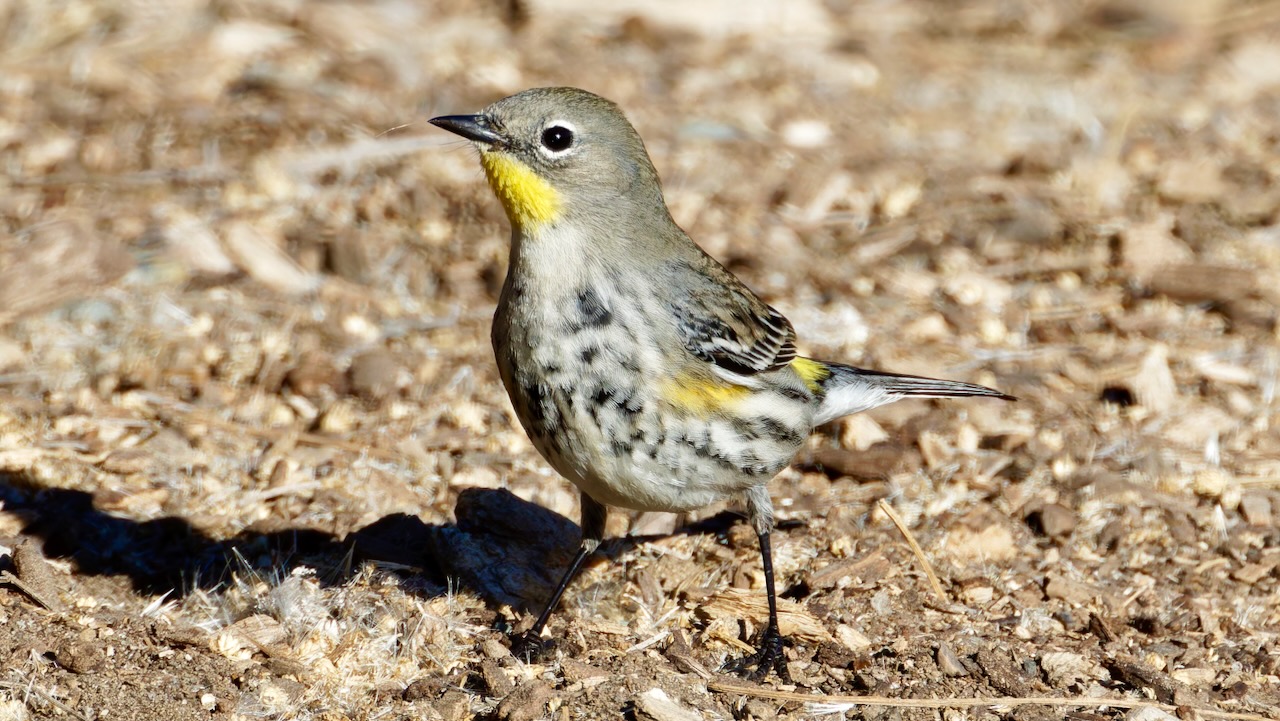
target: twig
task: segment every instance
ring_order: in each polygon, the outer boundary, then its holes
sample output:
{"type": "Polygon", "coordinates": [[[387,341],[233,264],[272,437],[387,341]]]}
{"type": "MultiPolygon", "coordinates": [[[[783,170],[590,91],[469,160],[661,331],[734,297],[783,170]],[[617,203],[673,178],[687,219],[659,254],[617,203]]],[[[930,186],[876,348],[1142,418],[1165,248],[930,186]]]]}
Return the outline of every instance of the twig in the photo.
{"type": "Polygon", "coordinates": [[[940,602],[944,604],[948,603],[948,599],[940,582],[922,549],[898,513],[881,498],[878,502],[878,507],[889,517],[904,537],[923,569],[933,590],[940,602]]]}
{"type": "MultiPolygon", "coordinates": [[[[908,699],[879,696],[812,695],[710,680],[707,685],[711,690],[785,701],[795,701],[825,705],[876,706],[906,708],[963,708],[983,706],[1016,706],[1031,705],[1055,707],[1073,707],[1154,708],[1171,713],[1177,713],[1181,707],[1154,701],[1083,697],[999,697],[989,698],[965,697],[934,699],[908,699]]],[[[1233,721],[1277,721],[1277,717],[1196,707],[1190,707],[1196,712],[1207,718],[1227,719],[1233,721]]]]}
{"type": "Polygon", "coordinates": [[[0,583],[6,583],[16,588],[45,609],[50,611],[59,612],[66,609],[58,599],[50,599],[19,578],[8,570],[0,572],[0,583]]]}

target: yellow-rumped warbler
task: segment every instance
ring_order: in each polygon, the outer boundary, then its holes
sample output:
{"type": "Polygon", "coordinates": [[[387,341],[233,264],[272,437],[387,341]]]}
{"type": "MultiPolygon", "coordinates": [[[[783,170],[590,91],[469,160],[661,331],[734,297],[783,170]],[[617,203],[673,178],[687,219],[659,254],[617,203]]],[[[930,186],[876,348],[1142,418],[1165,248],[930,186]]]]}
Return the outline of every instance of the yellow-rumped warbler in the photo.
{"type": "Polygon", "coordinates": [[[760,679],[772,668],[785,677],[783,639],[778,628],[770,546],[773,512],[766,484],[789,463],[816,425],[908,397],[1010,396],[980,385],[871,371],[797,356],[793,326],[694,243],[670,217],[655,170],[640,137],[615,103],[577,88],[535,88],[500,100],[478,114],[436,117],[429,122],[474,142],[490,186],[501,201],[513,228],[509,264],[491,335],[500,375],[522,424],[543,458],[581,490],[582,545],[548,604],[529,631],[513,640],[513,652],[526,656],[546,648],[539,638],[547,619],[580,566],[602,541],[608,505],[644,511],[688,511],[728,497],[743,497],[761,548],[770,615],[755,655],[729,662],[726,667],[760,679]]]}

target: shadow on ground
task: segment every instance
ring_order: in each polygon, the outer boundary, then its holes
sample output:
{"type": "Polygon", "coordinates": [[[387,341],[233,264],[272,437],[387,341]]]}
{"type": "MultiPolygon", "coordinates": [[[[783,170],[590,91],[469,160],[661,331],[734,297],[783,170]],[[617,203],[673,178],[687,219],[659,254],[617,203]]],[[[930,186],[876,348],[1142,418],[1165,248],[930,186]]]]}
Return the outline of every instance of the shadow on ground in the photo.
{"type": "MultiPolygon", "coordinates": [[[[363,561],[376,562],[395,573],[414,578],[414,589],[430,595],[458,587],[475,593],[493,605],[507,605],[527,611],[539,611],[576,550],[580,536],[579,526],[568,519],[502,489],[463,489],[455,509],[456,523],[428,524],[410,514],[391,514],[343,538],[312,528],[292,528],[269,532],[246,531],[226,540],[209,537],[178,516],[138,522],[96,509],[91,493],[41,486],[24,473],[0,473],[0,505],[26,522],[18,537],[0,540],[8,546],[35,539],[45,557],[70,560],[80,575],[127,577],[138,593],[186,595],[197,589],[214,590],[224,585],[236,569],[285,575],[300,565],[312,568],[327,586],[345,582],[363,561]]],[[[739,518],[728,511],[677,530],[678,534],[723,534],[739,518]]],[[[653,536],[628,536],[607,542],[596,556],[612,559],[653,536]]]]}

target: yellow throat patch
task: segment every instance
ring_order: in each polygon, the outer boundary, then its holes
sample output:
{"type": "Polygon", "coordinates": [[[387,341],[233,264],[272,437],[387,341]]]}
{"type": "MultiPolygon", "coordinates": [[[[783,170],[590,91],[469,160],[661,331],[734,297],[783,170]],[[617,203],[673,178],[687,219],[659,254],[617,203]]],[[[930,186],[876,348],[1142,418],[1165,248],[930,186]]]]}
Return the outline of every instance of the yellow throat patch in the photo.
{"type": "Polygon", "coordinates": [[[790,362],[790,366],[813,393],[818,393],[821,389],[820,383],[831,375],[831,371],[821,362],[808,358],[798,356],[790,362]]]}
{"type": "Polygon", "coordinates": [[[532,229],[554,222],[559,217],[562,204],[561,197],[550,184],[526,165],[506,153],[497,151],[481,151],[481,163],[491,187],[502,203],[511,223],[518,229],[532,229]]]}

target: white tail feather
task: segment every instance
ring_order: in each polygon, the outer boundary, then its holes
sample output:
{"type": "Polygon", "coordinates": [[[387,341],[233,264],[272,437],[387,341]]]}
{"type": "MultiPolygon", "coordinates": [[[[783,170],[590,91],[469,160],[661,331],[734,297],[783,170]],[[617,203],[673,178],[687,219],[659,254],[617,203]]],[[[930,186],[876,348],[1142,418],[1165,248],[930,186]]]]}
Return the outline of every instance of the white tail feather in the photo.
{"type": "Polygon", "coordinates": [[[814,419],[815,425],[891,403],[907,397],[930,398],[957,397],[992,397],[1016,401],[1014,397],[984,386],[969,383],[873,371],[832,363],[825,363],[832,374],[821,383],[825,393],[814,419]]]}

